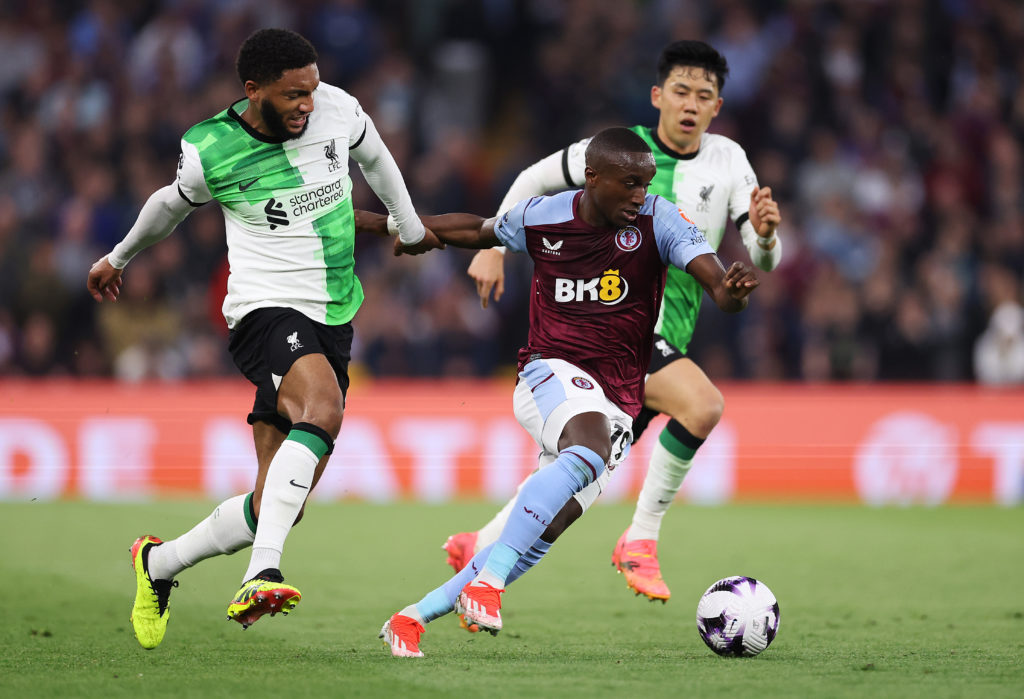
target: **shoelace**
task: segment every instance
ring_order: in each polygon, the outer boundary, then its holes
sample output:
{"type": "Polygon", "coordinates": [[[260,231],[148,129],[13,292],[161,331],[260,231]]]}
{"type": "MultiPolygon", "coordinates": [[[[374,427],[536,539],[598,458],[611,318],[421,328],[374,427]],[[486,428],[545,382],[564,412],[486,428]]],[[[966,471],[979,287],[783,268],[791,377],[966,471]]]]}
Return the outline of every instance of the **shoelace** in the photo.
{"type": "Polygon", "coordinates": [[[485,608],[488,613],[500,608],[500,595],[506,590],[493,587],[485,582],[480,585],[474,585],[467,588],[473,593],[467,593],[469,597],[485,608]]]}
{"type": "Polygon", "coordinates": [[[399,617],[392,620],[391,627],[393,635],[404,641],[406,633],[414,636],[412,643],[418,645],[418,641],[425,628],[418,622],[410,617],[399,617]]]}
{"type": "Polygon", "coordinates": [[[151,582],[151,586],[157,598],[159,615],[163,615],[167,607],[171,589],[180,586],[177,580],[157,580],[151,582]]]}

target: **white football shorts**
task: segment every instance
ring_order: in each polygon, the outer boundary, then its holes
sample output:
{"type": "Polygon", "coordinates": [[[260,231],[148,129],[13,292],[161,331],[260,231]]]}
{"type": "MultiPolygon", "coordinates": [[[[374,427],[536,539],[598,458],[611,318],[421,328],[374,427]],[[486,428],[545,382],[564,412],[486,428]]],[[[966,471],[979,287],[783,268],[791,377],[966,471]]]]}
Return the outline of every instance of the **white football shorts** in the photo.
{"type": "Polygon", "coordinates": [[[615,469],[627,456],[631,442],[632,419],[606,397],[600,385],[591,375],[567,361],[559,359],[539,358],[523,366],[513,398],[514,414],[519,422],[541,448],[539,463],[543,466],[557,457],[559,439],[566,424],[577,415],[588,412],[599,412],[607,416],[611,429],[612,452],[609,461],[599,478],[575,495],[585,512],[603,490],[615,469]]]}

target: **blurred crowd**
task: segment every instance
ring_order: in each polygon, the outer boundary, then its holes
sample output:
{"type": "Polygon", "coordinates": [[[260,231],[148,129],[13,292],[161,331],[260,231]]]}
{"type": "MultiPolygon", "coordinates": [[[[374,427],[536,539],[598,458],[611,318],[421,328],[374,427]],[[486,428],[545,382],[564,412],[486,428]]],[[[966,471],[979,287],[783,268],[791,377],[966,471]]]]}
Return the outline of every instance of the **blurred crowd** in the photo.
{"type": "MultiPolygon", "coordinates": [[[[659,48],[677,38],[703,38],[724,53],[730,65],[722,112],[710,127],[743,145],[763,185],[771,186],[783,212],[784,261],[774,273],[761,273],[762,285],[743,315],[703,312],[690,353],[714,379],[1024,382],[1024,5],[1018,0],[646,0],[79,0],[7,0],[0,4],[0,375],[116,376],[125,380],[233,375],[220,308],[227,271],[221,214],[214,204],[200,208],[169,237],[130,263],[121,300],[97,305],[84,290],[87,268],[125,234],[149,193],[173,181],[181,134],[243,95],[232,66],[237,47],[254,28],[277,25],[302,31],[319,49],[321,78],[353,93],[371,116],[397,160],[421,213],[457,211],[492,214],[517,173],[534,161],[608,125],[656,124],[649,98],[659,48]]],[[[509,371],[526,331],[530,260],[509,254],[506,295],[484,311],[465,272],[472,254],[454,249],[395,260],[385,240],[358,240],[357,269],[367,295],[356,324],[355,367],[374,376],[486,376],[509,371]]],[[[355,205],[382,211],[355,168],[355,205]]],[[[727,231],[723,259],[746,259],[737,234],[727,231]]]]}

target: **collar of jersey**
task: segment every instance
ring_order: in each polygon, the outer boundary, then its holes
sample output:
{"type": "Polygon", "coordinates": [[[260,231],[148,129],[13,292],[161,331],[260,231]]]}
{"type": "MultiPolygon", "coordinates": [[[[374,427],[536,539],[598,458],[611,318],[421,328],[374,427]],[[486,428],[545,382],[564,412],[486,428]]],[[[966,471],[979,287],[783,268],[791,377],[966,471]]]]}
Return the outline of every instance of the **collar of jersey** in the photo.
{"type": "Polygon", "coordinates": [[[651,128],[648,130],[653,141],[664,154],[679,160],[692,160],[699,154],[700,148],[692,153],[682,154],[672,149],[663,142],[658,135],[656,128],[651,128]]]}
{"type": "Polygon", "coordinates": [[[252,137],[262,142],[273,144],[277,144],[284,143],[285,139],[281,139],[263,134],[246,122],[236,110],[236,106],[247,100],[247,98],[243,98],[229,105],[227,111],[228,115],[239,123],[244,130],[252,137]]]}

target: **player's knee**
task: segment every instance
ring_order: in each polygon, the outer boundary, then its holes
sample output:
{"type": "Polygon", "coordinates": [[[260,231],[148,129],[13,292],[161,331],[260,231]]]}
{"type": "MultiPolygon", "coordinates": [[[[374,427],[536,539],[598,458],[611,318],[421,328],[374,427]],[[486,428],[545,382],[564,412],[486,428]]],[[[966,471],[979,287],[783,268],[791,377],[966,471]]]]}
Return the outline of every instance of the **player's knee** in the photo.
{"type": "Polygon", "coordinates": [[[697,437],[706,438],[719,422],[724,412],[725,405],[723,396],[717,388],[709,384],[699,394],[696,401],[687,411],[671,415],[674,419],[683,424],[697,437]]]}
{"type": "Polygon", "coordinates": [[[725,404],[724,399],[720,391],[716,388],[712,387],[712,392],[709,393],[704,403],[704,408],[701,416],[701,420],[708,433],[716,426],[723,416],[725,404]]]}
{"type": "Polygon", "coordinates": [[[322,395],[314,397],[304,405],[301,419],[292,422],[305,422],[316,426],[324,430],[332,439],[336,439],[340,431],[344,412],[344,402],[340,392],[335,395],[322,395]]]}
{"type": "Polygon", "coordinates": [[[603,442],[594,440],[586,444],[577,444],[566,447],[560,453],[559,463],[564,470],[571,475],[575,483],[575,491],[578,492],[597,480],[606,467],[610,457],[611,449],[610,440],[605,439],[603,442]]]}
{"type": "MultiPolygon", "coordinates": [[[[584,443],[580,443],[577,447],[581,447],[589,453],[583,453],[580,458],[589,463],[596,458],[601,463],[597,464],[591,464],[596,470],[598,475],[603,471],[611,456],[612,447],[610,439],[601,439],[597,440],[590,440],[584,443]]],[[[571,446],[569,450],[574,449],[571,446]]],[[[577,451],[583,451],[577,448],[577,451]]]]}

